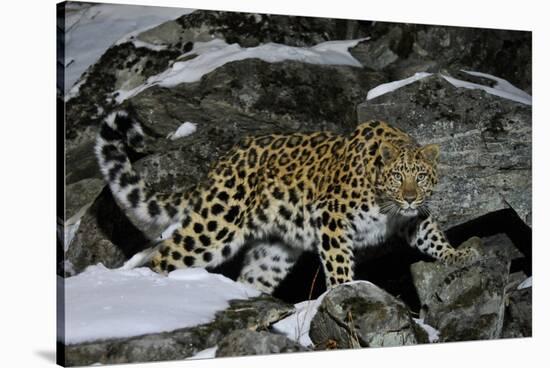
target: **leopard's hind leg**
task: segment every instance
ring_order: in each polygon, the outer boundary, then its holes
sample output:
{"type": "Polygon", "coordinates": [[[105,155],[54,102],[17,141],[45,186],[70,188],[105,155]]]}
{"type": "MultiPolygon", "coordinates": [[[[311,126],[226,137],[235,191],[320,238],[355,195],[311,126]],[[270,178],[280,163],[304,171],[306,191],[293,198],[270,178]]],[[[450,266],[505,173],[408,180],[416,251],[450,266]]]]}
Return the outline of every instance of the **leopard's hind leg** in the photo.
{"type": "Polygon", "coordinates": [[[275,289],[284,278],[288,275],[295,263],[300,253],[297,249],[292,249],[279,242],[270,243],[262,242],[252,247],[246,254],[243,266],[238,281],[251,285],[257,289],[268,294],[272,294],[275,289]]]}

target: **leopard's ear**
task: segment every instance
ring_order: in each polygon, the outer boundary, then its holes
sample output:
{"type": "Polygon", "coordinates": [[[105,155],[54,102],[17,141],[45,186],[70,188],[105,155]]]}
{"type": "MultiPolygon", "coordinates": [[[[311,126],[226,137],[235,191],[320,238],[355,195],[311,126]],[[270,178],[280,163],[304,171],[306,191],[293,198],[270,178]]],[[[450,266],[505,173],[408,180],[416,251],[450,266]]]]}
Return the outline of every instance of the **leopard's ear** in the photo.
{"type": "Polygon", "coordinates": [[[397,157],[399,152],[397,148],[392,144],[388,142],[382,142],[380,146],[380,150],[382,162],[386,164],[392,161],[397,157]]]}
{"type": "Polygon", "coordinates": [[[424,146],[420,149],[420,153],[422,157],[422,158],[431,163],[436,163],[438,159],[440,150],[439,146],[436,144],[429,144],[424,146]]]}

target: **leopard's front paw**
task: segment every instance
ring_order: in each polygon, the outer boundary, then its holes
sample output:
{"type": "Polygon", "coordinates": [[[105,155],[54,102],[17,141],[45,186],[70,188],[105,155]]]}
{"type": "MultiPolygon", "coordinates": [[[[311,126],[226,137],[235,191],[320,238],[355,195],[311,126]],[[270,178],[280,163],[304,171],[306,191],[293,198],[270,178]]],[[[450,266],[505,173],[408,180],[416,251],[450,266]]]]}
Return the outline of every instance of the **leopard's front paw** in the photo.
{"type": "Polygon", "coordinates": [[[460,245],[456,250],[455,254],[450,258],[450,262],[446,262],[450,265],[461,266],[466,266],[471,264],[482,259],[483,257],[483,243],[481,239],[477,237],[471,237],[460,245]]]}

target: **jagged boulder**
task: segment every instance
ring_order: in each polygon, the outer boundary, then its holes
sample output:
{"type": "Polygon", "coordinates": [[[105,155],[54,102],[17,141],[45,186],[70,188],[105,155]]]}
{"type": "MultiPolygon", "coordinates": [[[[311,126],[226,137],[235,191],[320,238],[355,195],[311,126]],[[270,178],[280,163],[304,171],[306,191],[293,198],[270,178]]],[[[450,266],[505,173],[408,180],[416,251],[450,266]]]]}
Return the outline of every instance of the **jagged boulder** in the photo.
{"type": "Polygon", "coordinates": [[[440,165],[440,182],[430,202],[430,208],[445,229],[499,209],[512,207],[528,225],[531,221],[531,211],[532,182],[531,141],[532,127],[531,106],[492,95],[480,90],[457,88],[439,75],[433,75],[362,103],[358,108],[359,120],[382,119],[390,122],[416,138],[421,144],[436,143],[441,146],[440,165]]]}
{"type": "Polygon", "coordinates": [[[506,288],[506,297],[504,317],[503,328],[501,338],[508,338],[532,337],[532,278],[527,276],[522,272],[516,272],[510,275],[509,282],[506,288]]]}
{"type": "MultiPolygon", "coordinates": [[[[66,346],[64,359],[67,366],[82,366],[97,363],[108,364],[171,360],[180,360],[192,356],[201,351],[219,344],[235,330],[240,331],[244,329],[252,331],[266,329],[272,324],[283,318],[293,311],[293,307],[269,296],[262,296],[251,299],[231,301],[228,308],[217,313],[215,319],[210,323],[168,332],[133,337],[92,342],[66,346]]],[[[287,341],[281,343],[280,337],[270,337],[260,333],[267,349],[277,349],[273,346],[290,351],[298,351],[299,347],[287,341]]],[[[229,348],[222,348],[220,353],[230,355],[229,348]]],[[[245,333],[238,335],[246,339],[245,333]]]]}
{"type": "Polygon", "coordinates": [[[245,329],[241,329],[231,333],[221,340],[216,351],[216,357],[240,356],[253,355],[261,355],[277,353],[282,353],[306,351],[311,350],[302,346],[296,342],[282,335],[275,334],[264,331],[253,331],[245,329]]]}
{"type": "MultiPolygon", "coordinates": [[[[490,339],[501,338],[506,300],[505,291],[509,278],[510,262],[515,253],[511,250],[507,252],[501,250],[507,245],[501,243],[502,238],[493,237],[489,239],[487,243],[494,242],[485,251],[482,260],[465,267],[446,266],[437,262],[418,262],[411,266],[412,277],[421,303],[421,311],[420,316],[425,322],[439,331],[439,342],[490,339]]],[[[481,246],[482,241],[478,238],[472,238],[460,246],[481,246]]]]}
{"type": "Polygon", "coordinates": [[[415,325],[406,305],[401,301],[370,282],[356,282],[338,286],[329,291],[324,297],[312,321],[309,334],[317,349],[346,348],[396,346],[417,344],[419,342],[415,325]]]}

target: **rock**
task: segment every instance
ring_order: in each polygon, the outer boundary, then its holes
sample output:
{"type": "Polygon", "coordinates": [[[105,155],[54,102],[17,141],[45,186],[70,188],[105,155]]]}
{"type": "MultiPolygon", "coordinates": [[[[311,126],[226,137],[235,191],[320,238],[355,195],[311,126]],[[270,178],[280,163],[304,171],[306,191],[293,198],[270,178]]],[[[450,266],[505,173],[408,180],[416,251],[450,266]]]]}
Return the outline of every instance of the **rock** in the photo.
{"type": "MultiPolygon", "coordinates": [[[[204,76],[200,82],[182,84],[170,89],[153,87],[132,98],[131,103],[138,111],[143,120],[156,132],[163,136],[176,128],[183,121],[192,121],[198,124],[198,133],[205,126],[210,129],[223,129],[225,135],[221,138],[235,140],[251,134],[262,134],[270,132],[309,131],[322,129],[340,132],[351,131],[356,125],[355,106],[364,100],[368,89],[386,81],[382,74],[348,66],[322,66],[290,61],[270,63],[254,59],[248,59],[237,62],[229,63],[204,76]]],[[[193,139],[196,133],[185,140],[193,139]]],[[[208,138],[216,139],[215,134],[208,138]]],[[[224,147],[231,144],[226,142],[224,147]]]]}
{"type": "Polygon", "coordinates": [[[278,15],[198,10],[190,14],[182,16],[176,20],[185,32],[191,30],[199,34],[206,34],[223,38],[228,43],[237,43],[244,47],[253,47],[263,43],[271,42],[295,46],[311,46],[325,41],[365,37],[370,27],[370,22],[360,22],[337,19],[278,15]]]}
{"type": "Polygon", "coordinates": [[[105,186],[105,183],[103,179],[93,178],[88,178],[66,186],[65,189],[65,198],[66,202],[65,211],[65,218],[68,219],[77,214],[83,207],[91,205],[105,186]]]}
{"type": "Polygon", "coordinates": [[[374,70],[381,71],[399,59],[399,55],[392,49],[392,45],[395,45],[398,40],[402,38],[402,27],[396,26],[391,28],[388,32],[379,38],[374,40],[367,40],[360,43],[356,46],[350,49],[350,53],[366,67],[374,70]]]}
{"type": "MultiPolygon", "coordinates": [[[[222,350],[221,342],[234,331],[264,329],[291,313],[293,307],[268,296],[261,296],[247,300],[236,300],[230,302],[230,307],[217,313],[213,322],[193,327],[185,328],[169,332],[120,339],[116,339],[65,346],[65,362],[67,366],[81,366],[95,363],[110,364],[170,360],[180,360],[192,356],[202,350],[220,344],[220,348],[227,357],[233,353],[226,340],[222,350]]],[[[264,333],[255,336],[261,336],[267,348],[274,348],[278,347],[287,351],[299,351],[300,347],[294,345],[289,341],[282,342],[285,337],[264,333]]],[[[241,338],[251,338],[245,333],[240,333],[241,338]]]]}
{"type": "Polygon", "coordinates": [[[310,350],[293,341],[284,336],[270,333],[263,331],[253,331],[245,329],[241,329],[232,332],[221,340],[216,351],[216,357],[240,356],[253,355],[261,355],[277,353],[284,353],[293,352],[308,351],[310,350]]]}
{"type": "Polygon", "coordinates": [[[520,286],[527,278],[523,271],[510,275],[510,281],[506,289],[506,306],[502,334],[502,338],[532,337],[532,286],[520,286]]]}
{"type": "Polygon", "coordinates": [[[440,181],[430,202],[432,211],[445,229],[496,210],[511,207],[530,225],[532,185],[531,151],[531,107],[488,94],[483,91],[456,88],[437,74],[411,84],[363,103],[358,108],[359,120],[379,119],[388,121],[407,132],[422,144],[437,143],[441,148],[439,169],[440,181]]]}
{"type": "Polygon", "coordinates": [[[355,282],[351,284],[345,284],[335,287],[326,294],[311,323],[310,332],[310,337],[317,349],[344,348],[373,347],[411,345],[419,342],[416,333],[409,311],[404,303],[373,284],[368,282],[355,282]]]}
{"type": "MultiPolygon", "coordinates": [[[[493,339],[501,337],[504,316],[505,300],[505,289],[508,282],[510,262],[509,256],[502,256],[488,251],[481,260],[469,266],[463,267],[446,266],[438,262],[417,262],[410,267],[414,284],[417,290],[421,306],[420,318],[440,332],[439,341],[458,341],[488,339],[493,339]]],[[[476,243],[480,240],[475,238],[465,243],[476,243]]]]}
{"type": "Polygon", "coordinates": [[[369,30],[370,40],[357,46],[350,52],[366,67],[386,72],[392,80],[400,80],[420,71],[435,72],[446,69],[463,69],[483,72],[503,78],[529,93],[531,92],[531,61],[532,57],[530,32],[516,31],[503,32],[498,30],[490,29],[423,25],[376,22],[369,30]]]}
{"type": "MultiPolygon", "coordinates": [[[[138,85],[150,77],[163,71],[180,57],[192,57],[192,50],[195,43],[211,41],[214,36],[229,43],[237,43],[243,47],[253,47],[263,43],[274,42],[292,46],[308,47],[326,41],[366,37],[371,22],[360,22],[325,18],[303,17],[198,10],[170,22],[165,23],[137,35],[137,40],[164,46],[159,50],[137,46],[131,40],[111,47],[102,56],[83,76],[78,95],[67,101],[66,110],[67,149],[73,149],[72,142],[80,140],[87,127],[97,126],[100,120],[116,106],[112,93],[123,86],[127,90],[138,85]]],[[[303,90],[298,95],[306,97],[303,90]]],[[[252,77],[251,72],[242,75],[252,77]]]]}
{"type": "Polygon", "coordinates": [[[94,152],[95,140],[97,130],[90,127],[82,129],[78,138],[72,141],[67,140],[66,153],[66,172],[65,177],[66,185],[70,185],[83,180],[93,178],[102,179],[94,152]]]}
{"type": "Polygon", "coordinates": [[[109,190],[105,188],[91,206],[86,210],[81,218],[73,239],[65,253],[65,261],[71,262],[75,274],[83,271],[87,266],[102,263],[109,268],[121,267],[125,261],[134,254],[148,247],[149,242],[140,231],[133,226],[115,202],[109,190]]]}
{"type": "Polygon", "coordinates": [[[199,35],[200,33],[195,31],[195,29],[183,29],[179,22],[174,20],[165,22],[157,26],[147,30],[137,35],[136,39],[154,45],[175,45],[179,42],[181,47],[188,42],[194,42],[201,41],[206,42],[212,38],[204,32],[201,38],[199,35]]]}
{"type": "MultiPolygon", "coordinates": [[[[507,235],[501,233],[486,237],[482,239],[476,238],[470,239],[478,242],[482,242],[484,246],[482,246],[484,255],[490,257],[496,257],[504,260],[511,261],[520,258],[524,256],[513,243],[507,235]]],[[[467,242],[464,243],[468,244],[467,242]]]]}

